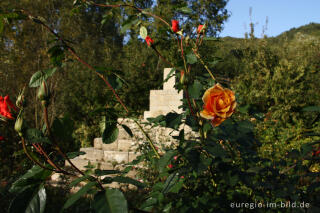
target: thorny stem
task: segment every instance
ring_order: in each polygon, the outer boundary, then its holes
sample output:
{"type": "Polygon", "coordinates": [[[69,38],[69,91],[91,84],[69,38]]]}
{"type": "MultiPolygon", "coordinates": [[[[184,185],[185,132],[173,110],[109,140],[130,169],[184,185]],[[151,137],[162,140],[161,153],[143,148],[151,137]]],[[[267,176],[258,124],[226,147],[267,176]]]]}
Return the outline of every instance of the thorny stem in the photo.
{"type": "Polygon", "coordinates": [[[192,48],[193,51],[196,56],[200,61],[202,65],[203,65],[210,75],[213,80],[215,80],[215,78],[212,73],[208,66],[205,63],[201,57],[198,53],[198,49],[199,45],[201,45],[203,40],[203,35],[201,38],[200,44],[199,44],[198,44],[200,36],[199,33],[196,41],[196,44],[194,44],[191,40],[192,45],[193,43],[194,48],[192,48]]]}
{"type": "MultiPolygon", "coordinates": [[[[50,124],[49,126],[48,117],[47,107],[45,105],[44,110],[44,117],[45,123],[47,127],[48,134],[51,140],[55,146],[60,155],[67,160],[68,163],[77,171],[82,175],[85,176],[85,173],[81,171],[78,167],[75,166],[69,158],[61,149],[58,144],[55,140],[54,136],[51,133],[50,124]]],[[[104,188],[102,184],[98,178],[94,177],[93,177],[97,182],[102,190],[104,190],[104,188]]]]}
{"type": "MultiPolygon", "coordinates": [[[[104,76],[98,72],[89,64],[80,58],[72,48],[68,46],[66,42],[52,29],[40,20],[36,19],[36,22],[33,17],[34,16],[32,16],[28,14],[31,19],[37,23],[41,24],[42,25],[50,32],[54,35],[55,35],[57,39],[61,41],[63,44],[74,57],[80,62],[91,70],[93,70],[106,84],[112,91],[114,95],[119,102],[122,106],[128,115],[129,111],[120,98],[117,94],[114,89],[104,76]]],[[[74,167],[79,173],[84,174],[77,168],[76,168],[68,158],[66,158],[70,165],[74,167]]],[[[159,52],[155,49],[158,54],[164,61],[168,62],[159,52]]],[[[59,153],[63,154],[65,157],[65,154],[58,148],[59,153]]],[[[45,120],[47,116],[48,118],[47,113],[46,111],[45,115],[46,113],[45,120]]],[[[159,155],[156,151],[156,155],[158,156],[159,155]]],[[[45,111],[47,110],[45,107],[45,111]]],[[[47,123],[49,122],[47,121],[46,121],[47,123]]]]}
{"type": "Polygon", "coordinates": [[[192,115],[197,122],[197,117],[194,112],[192,107],[189,94],[188,89],[187,87],[184,87],[184,89],[186,96],[188,104],[190,110],[192,115]]]}
{"type": "Polygon", "coordinates": [[[27,156],[31,161],[35,163],[42,168],[48,170],[56,172],[56,170],[49,168],[43,165],[37,160],[32,157],[29,153],[26,146],[25,141],[25,140],[22,136],[21,140],[23,148],[24,151],[27,156]]]}
{"type": "Polygon", "coordinates": [[[150,137],[145,131],[139,123],[140,122],[138,122],[134,119],[133,119],[134,121],[138,126],[143,133],[146,137],[149,143],[157,157],[158,158],[160,159],[160,156],[155,147],[150,137]]]}
{"type": "Polygon", "coordinates": [[[58,171],[60,172],[63,170],[60,168],[53,162],[52,161],[47,154],[43,149],[40,144],[32,144],[37,150],[38,152],[46,158],[48,163],[58,171]]]}
{"type": "MultiPolygon", "coordinates": [[[[94,71],[106,84],[112,91],[115,96],[126,112],[128,114],[129,111],[115,91],[113,87],[110,84],[104,77],[104,76],[96,71],[91,65],[87,63],[78,56],[72,48],[68,46],[66,42],[52,29],[40,20],[38,19],[34,20],[34,17],[28,14],[29,18],[38,23],[42,25],[49,31],[54,35],[55,35],[57,39],[61,41],[71,54],[80,62],[89,68],[89,69],[94,71]]],[[[82,171],[77,168],[65,154],[66,153],[63,153],[51,134],[49,126],[47,108],[46,106],[44,109],[44,115],[45,123],[46,123],[49,135],[53,140],[58,151],[68,162],[71,166],[77,170],[81,175],[85,175],[82,171]]],[[[157,157],[160,158],[160,156],[156,150],[154,146],[152,141],[147,133],[146,133],[138,122],[135,123],[137,123],[139,127],[146,136],[149,141],[149,142],[157,157]]],[[[95,178],[99,184],[99,186],[103,191],[104,189],[99,179],[95,178]]],[[[162,59],[166,61],[164,57],[157,51],[156,51],[162,59]]],[[[21,11],[24,12],[26,11],[21,11]]]]}
{"type": "Polygon", "coordinates": [[[209,68],[205,63],[201,57],[195,50],[194,48],[193,51],[196,56],[200,61],[202,65],[203,65],[210,75],[213,80],[215,80],[215,78],[209,68]]]}

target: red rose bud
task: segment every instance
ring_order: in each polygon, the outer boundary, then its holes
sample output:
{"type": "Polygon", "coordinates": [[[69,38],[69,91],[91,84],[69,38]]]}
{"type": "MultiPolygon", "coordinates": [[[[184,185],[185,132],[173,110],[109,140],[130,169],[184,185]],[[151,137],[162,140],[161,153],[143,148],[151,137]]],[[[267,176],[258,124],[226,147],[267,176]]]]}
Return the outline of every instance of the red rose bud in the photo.
{"type": "Polygon", "coordinates": [[[173,168],[173,166],[174,165],[170,164],[169,163],[168,168],[172,169],[170,168],[173,168]]]}
{"type": "Polygon", "coordinates": [[[197,29],[197,33],[200,34],[205,32],[205,25],[199,25],[197,29]]]}
{"type": "Polygon", "coordinates": [[[183,86],[185,83],[186,79],[184,70],[181,70],[180,73],[180,82],[183,86]]]}
{"type": "Polygon", "coordinates": [[[8,95],[3,98],[4,97],[0,96],[0,115],[6,119],[13,119],[12,112],[11,114],[12,109],[16,111],[17,111],[17,109],[12,103],[10,100],[9,96],[8,95]]]}
{"type": "Polygon", "coordinates": [[[185,177],[183,176],[179,177],[182,179],[185,177]]]}
{"type": "Polygon", "coordinates": [[[148,36],[147,35],[145,39],[146,41],[148,46],[150,46],[155,42],[148,36]]]}
{"type": "Polygon", "coordinates": [[[3,141],[4,139],[4,137],[2,136],[0,136],[0,141],[3,141]]]}
{"type": "Polygon", "coordinates": [[[177,33],[179,30],[179,21],[175,20],[172,20],[172,28],[173,32],[177,33]]]}

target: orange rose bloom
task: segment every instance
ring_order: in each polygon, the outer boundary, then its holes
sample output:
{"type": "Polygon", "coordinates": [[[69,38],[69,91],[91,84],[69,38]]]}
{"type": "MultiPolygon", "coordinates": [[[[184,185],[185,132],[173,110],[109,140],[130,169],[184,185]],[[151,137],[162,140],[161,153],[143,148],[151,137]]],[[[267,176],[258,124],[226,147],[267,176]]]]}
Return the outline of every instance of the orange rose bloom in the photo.
{"type": "Polygon", "coordinates": [[[224,89],[220,84],[217,84],[212,87],[206,90],[204,94],[202,99],[204,103],[203,109],[200,113],[201,117],[212,120],[211,121],[211,123],[214,127],[218,126],[225,120],[232,115],[236,106],[236,104],[234,92],[228,89],[224,89]]]}

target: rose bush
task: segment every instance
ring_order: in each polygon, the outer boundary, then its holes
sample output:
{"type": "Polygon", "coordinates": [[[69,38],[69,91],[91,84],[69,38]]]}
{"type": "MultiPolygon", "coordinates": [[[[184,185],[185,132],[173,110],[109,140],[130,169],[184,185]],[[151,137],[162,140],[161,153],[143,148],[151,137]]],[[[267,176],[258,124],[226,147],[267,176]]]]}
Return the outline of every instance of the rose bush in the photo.
{"type": "MultiPolygon", "coordinates": [[[[172,73],[180,70],[180,80],[175,83],[176,89],[184,91],[183,106],[184,112],[180,113],[173,112],[150,119],[146,124],[164,126],[178,132],[167,135],[176,140],[176,144],[165,148],[163,153],[155,146],[153,140],[140,124],[138,119],[132,118],[145,136],[139,149],[141,155],[135,160],[125,165],[123,170],[102,170],[89,162],[84,172],[72,163],[71,159],[84,154],[80,152],[64,153],[60,145],[68,142],[68,123],[58,117],[49,119],[48,113],[51,96],[46,96],[46,82],[54,73],[56,68],[34,73],[28,85],[33,88],[38,87],[43,89],[38,96],[38,102],[47,101],[41,105],[43,113],[43,127],[30,128],[23,120],[23,108],[31,107],[21,104],[19,115],[15,122],[15,129],[19,134],[24,153],[36,165],[13,183],[9,192],[16,195],[10,206],[9,212],[24,212],[29,209],[39,209],[40,213],[45,212],[46,194],[46,182],[54,172],[76,177],[69,187],[73,187],[82,182],[87,182],[79,191],[69,197],[62,208],[61,213],[76,204],[83,195],[88,195],[90,212],[147,212],[239,212],[245,212],[247,209],[231,209],[230,204],[235,203],[307,201],[316,207],[320,203],[319,188],[319,181],[313,177],[317,175],[309,172],[309,165],[314,165],[318,158],[311,154],[313,144],[306,144],[297,150],[292,150],[285,159],[270,159],[259,156],[257,151],[261,144],[255,136],[253,123],[241,116],[241,108],[235,112],[237,105],[234,92],[217,83],[212,73],[199,54],[205,35],[203,28],[197,30],[197,35],[185,35],[177,20],[172,20],[172,25],[163,19],[145,10],[126,4],[120,5],[108,5],[96,4],[91,1],[75,1],[76,5],[85,7],[89,4],[96,7],[129,7],[137,11],[139,20],[133,26],[140,26],[140,37],[145,39],[146,43],[163,61],[172,67],[172,73]],[[178,40],[177,51],[181,57],[177,63],[172,62],[162,54],[148,34],[146,19],[142,16],[148,14],[159,19],[166,27],[167,34],[178,40]],[[135,195],[129,198],[130,191],[110,188],[106,185],[114,182],[136,185],[131,192],[135,195]],[[143,164],[137,180],[124,176],[138,164],[143,164]],[[193,137],[188,137],[183,126],[188,126],[198,133],[193,137]],[[201,62],[201,73],[193,74],[196,62],[201,62]],[[71,170],[64,166],[65,160],[72,166],[71,170]]],[[[52,61],[60,61],[54,65],[61,67],[67,53],[100,77],[111,91],[128,116],[130,112],[106,76],[82,59],[66,41],[40,17],[22,11],[21,20],[30,20],[46,29],[56,37],[57,44],[49,51],[52,61]]],[[[118,117],[125,115],[112,108],[106,106],[102,129],[102,142],[108,145],[116,141],[119,134],[118,125],[122,125],[129,135],[134,136],[130,128],[118,122],[118,117]]],[[[1,98],[1,115],[7,118],[15,118],[11,113],[15,110],[8,98],[1,98]]]]}

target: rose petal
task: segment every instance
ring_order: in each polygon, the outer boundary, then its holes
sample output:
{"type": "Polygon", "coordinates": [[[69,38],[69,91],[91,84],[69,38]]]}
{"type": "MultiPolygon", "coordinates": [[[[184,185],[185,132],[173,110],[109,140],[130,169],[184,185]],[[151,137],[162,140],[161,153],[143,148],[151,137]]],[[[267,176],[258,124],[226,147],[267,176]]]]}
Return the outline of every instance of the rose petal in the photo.
{"type": "Polygon", "coordinates": [[[214,119],[215,116],[211,114],[206,110],[204,108],[204,110],[200,112],[200,116],[206,119],[210,119],[208,120],[214,119]]]}

